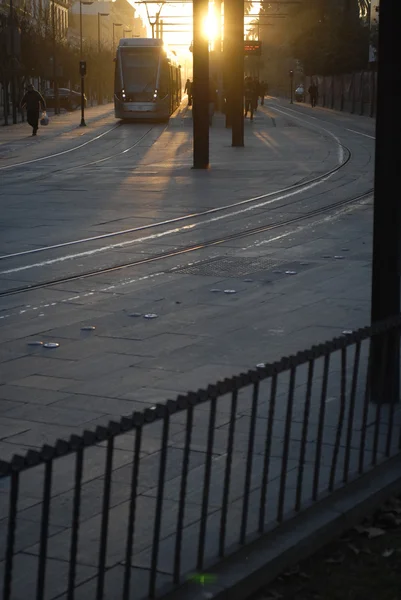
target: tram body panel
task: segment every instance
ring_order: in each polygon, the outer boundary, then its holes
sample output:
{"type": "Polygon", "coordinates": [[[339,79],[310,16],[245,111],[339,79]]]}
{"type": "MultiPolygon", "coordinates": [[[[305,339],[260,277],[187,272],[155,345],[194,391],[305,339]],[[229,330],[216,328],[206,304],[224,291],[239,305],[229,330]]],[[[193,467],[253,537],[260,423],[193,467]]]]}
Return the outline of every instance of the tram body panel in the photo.
{"type": "Polygon", "coordinates": [[[127,120],[168,120],[170,116],[179,106],[181,99],[181,71],[174,54],[168,50],[162,40],[142,38],[120,39],[115,62],[115,80],[114,101],[116,118],[127,120]]]}

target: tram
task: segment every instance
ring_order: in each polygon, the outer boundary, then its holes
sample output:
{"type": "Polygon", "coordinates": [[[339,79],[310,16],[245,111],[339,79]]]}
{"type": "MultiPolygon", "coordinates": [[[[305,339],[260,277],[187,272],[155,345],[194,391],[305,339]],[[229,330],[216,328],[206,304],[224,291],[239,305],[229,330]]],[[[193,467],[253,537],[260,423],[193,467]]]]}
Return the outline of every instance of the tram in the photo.
{"type": "Polygon", "coordinates": [[[181,77],[181,68],[177,61],[175,53],[170,51],[161,39],[135,38],[124,38],[119,41],[115,61],[114,98],[115,118],[129,120],[154,120],[167,121],[172,113],[177,109],[181,101],[182,86],[181,77]]]}

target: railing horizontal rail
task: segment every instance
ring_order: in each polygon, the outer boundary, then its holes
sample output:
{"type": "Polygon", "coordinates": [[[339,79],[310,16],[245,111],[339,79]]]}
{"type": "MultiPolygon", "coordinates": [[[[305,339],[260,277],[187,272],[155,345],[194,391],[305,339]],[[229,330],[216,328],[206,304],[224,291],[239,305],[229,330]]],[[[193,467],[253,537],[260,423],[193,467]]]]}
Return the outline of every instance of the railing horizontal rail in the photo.
{"type": "Polygon", "coordinates": [[[0,476],[7,475],[14,471],[21,471],[58,457],[74,453],[80,448],[93,446],[119,434],[128,432],[147,423],[152,423],[165,417],[166,412],[170,414],[181,411],[187,411],[189,404],[194,405],[207,402],[214,398],[243,389],[252,384],[301,366],[312,360],[316,360],[337,351],[401,327],[401,316],[400,316],[344,334],[304,351],[285,357],[274,363],[267,363],[252,370],[224,380],[195,392],[191,391],[184,395],[180,395],[174,400],[169,400],[164,404],[159,404],[154,407],[145,409],[141,412],[135,412],[129,417],[124,416],[118,421],[110,421],[109,426],[99,426],[93,431],[84,431],[82,436],[72,435],[69,440],[58,440],[55,446],[44,445],[42,451],[29,450],[24,456],[16,455],[9,461],[0,461],[0,476]]]}

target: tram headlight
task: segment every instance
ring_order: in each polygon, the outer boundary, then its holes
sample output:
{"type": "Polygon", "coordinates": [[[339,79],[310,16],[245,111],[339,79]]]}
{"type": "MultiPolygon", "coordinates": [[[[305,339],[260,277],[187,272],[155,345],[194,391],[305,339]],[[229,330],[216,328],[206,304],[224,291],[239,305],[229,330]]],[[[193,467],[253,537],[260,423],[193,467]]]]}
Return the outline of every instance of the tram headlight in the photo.
{"type": "Polygon", "coordinates": [[[124,88],[121,92],[122,99],[124,100],[126,97],[126,96],[124,88]]]}
{"type": "Polygon", "coordinates": [[[157,99],[158,91],[156,88],[153,95],[154,100],[155,100],[157,99]]]}

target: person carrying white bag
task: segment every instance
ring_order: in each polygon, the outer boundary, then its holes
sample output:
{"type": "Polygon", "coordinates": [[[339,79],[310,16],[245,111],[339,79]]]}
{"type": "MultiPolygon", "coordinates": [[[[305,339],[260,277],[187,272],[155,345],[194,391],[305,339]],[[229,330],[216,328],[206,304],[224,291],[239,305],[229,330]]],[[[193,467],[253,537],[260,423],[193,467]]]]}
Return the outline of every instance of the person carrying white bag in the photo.
{"type": "Polygon", "coordinates": [[[21,101],[21,108],[26,107],[27,113],[27,118],[28,124],[33,128],[32,136],[36,136],[38,128],[39,122],[39,110],[46,111],[46,105],[45,101],[40,93],[34,88],[32,84],[28,84],[27,91],[21,101]]]}

